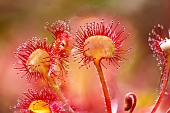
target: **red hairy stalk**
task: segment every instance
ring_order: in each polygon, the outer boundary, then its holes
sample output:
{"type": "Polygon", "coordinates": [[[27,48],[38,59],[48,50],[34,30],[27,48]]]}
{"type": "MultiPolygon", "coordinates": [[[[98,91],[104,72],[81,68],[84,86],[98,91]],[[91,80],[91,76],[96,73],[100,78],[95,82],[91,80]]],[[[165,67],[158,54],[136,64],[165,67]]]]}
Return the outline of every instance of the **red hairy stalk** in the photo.
{"type": "Polygon", "coordinates": [[[106,108],[108,113],[112,113],[111,104],[111,102],[108,89],[105,78],[104,77],[100,63],[100,61],[98,61],[94,60],[94,65],[96,66],[99,76],[102,86],[104,94],[106,104],[106,108]]]}
{"type": "Polygon", "coordinates": [[[151,113],[155,113],[161,102],[163,98],[166,91],[167,86],[168,82],[168,79],[170,71],[169,68],[166,73],[168,74],[164,75],[164,80],[162,84],[162,88],[158,98],[157,99],[155,104],[151,112],[151,113]]]}

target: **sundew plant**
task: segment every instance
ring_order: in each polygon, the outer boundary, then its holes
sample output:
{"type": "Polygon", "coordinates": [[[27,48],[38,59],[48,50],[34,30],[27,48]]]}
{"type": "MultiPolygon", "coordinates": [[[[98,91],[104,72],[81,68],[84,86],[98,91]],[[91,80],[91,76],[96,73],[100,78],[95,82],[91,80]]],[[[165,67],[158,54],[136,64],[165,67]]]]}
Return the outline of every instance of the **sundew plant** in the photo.
{"type": "MultiPolygon", "coordinates": [[[[70,61],[70,57],[74,58],[74,62],[78,62],[79,71],[80,70],[87,67],[87,71],[90,66],[94,66],[95,68],[96,75],[92,74],[86,76],[97,76],[101,90],[98,92],[101,92],[101,96],[96,99],[91,98],[91,102],[102,98],[103,102],[102,106],[104,110],[99,113],[113,113],[118,112],[115,108],[115,102],[111,94],[112,90],[116,90],[109,87],[107,78],[112,75],[108,75],[102,70],[106,70],[110,68],[120,69],[122,62],[127,63],[131,62],[127,56],[133,47],[128,43],[132,33],[129,33],[128,27],[124,26],[124,23],[120,23],[119,21],[111,20],[107,22],[107,18],[104,19],[100,19],[100,21],[92,20],[89,22],[84,23],[84,26],[80,25],[76,30],[72,30],[74,23],[66,19],[62,20],[58,20],[51,24],[47,22],[45,26],[45,30],[52,34],[53,40],[49,40],[49,38],[33,37],[20,44],[18,48],[16,49],[15,56],[18,60],[15,64],[15,70],[17,70],[17,76],[27,80],[27,82],[32,84],[37,85],[37,87],[28,89],[24,92],[22,97],[19,97],[15,105],[10,109],[17,113],[97,113],[92,107],[89,111],[82,107],[76,105],[77,101],[75,97],[70,100],[68,95],[63,90],[63,84],[72,79],[67,79],[69,76],[70,66],[72,62],[70,61]],[[39,84],[43,84],[43,88],[38,88],[39,84]]],[[[169,36],[165,35],[162,25],[158,24],[151,31],[148,36],[148,41],[150,49],[153,51],[153,55],[158,61],[158,65],[160,68],[161,73],[160,75],[159,94],[154,104],[149,106],[144,111],[135,109],[137,102],[138,104],[137,98],[139,96],[134,93],[129,91],[124,97],[124,109],[121,110],[121,112],[133,113],[137,113],[143,111],[140,113],[153,113],[157,112],[163,99],[167,89],[168,85],[168,81],[170,70],[170,41],[169,36]]],[[[89,87],[95,87],[92,83],[89,87]]],[[[170,113],[170,109],[169,108],[166,113],[170,113]]],[[[114,73],[114,69],[113,71],[110,73],[114,73]]]]}

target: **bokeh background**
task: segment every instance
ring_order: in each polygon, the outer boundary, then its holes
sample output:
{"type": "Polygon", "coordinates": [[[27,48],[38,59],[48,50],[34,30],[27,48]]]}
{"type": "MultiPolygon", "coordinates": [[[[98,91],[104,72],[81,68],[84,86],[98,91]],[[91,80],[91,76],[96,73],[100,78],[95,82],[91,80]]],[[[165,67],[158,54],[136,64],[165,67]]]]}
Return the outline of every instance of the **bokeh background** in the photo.
{"type": "MultiPolygon", "coordinates": [[[[31,84],[27,83],[25,79],[22,79],[15,73],[13,63],[17,63],[14,54],[19,44],[34,36],[39,37],[51,37],[52,35],[43,28],[47,20],[49,23],[54,22],[59,19],[70,19],[72,24],[72,28],[76,30],[77,20],[81,23],[81,20],[87,21],[86,19],[100,18],[118,20],[125,26],[127,31],[131,33],[129,40],[129,45],[132,49],[127,56],[130,61],[120,64],[121,68],[117,70],[112,66],[108,66],[108,69],[104,69],[104,73],[106,74],[113,99],[114,108],[118,113],[122,113],[125,93],[134,92],[137,96],[138,100],[136,110],[135,108],[135,113],[143,112],[153,105],[159,92],[155,90],[160,87],[159,86],[160,71],[159,70],[156,59],[152,57],[152,52],[148,45],[148,34],[154,26],[161,23],[164,27],[167,33],[170,26],[170,0],[49,0],[0,0],[0,113],[13,113],[13,110],[9,109],[9,108],[17,103],[17,98],[24,92],[31,87],[36,87],[31,84]]],[[[93,63],[90,69],[83,68],[79,69],[78,64],[71,60],[69,73],[69,77],[66,81],[67,83],[64,90],[65,94],[75,106],[79,107],[80,110],[88,112],[96,112],[101,113],[104,108],[102,93],[93,63]]],[[[163,104],[158,113],[163,113],[170,107],[170,103],[168,103],[170,97],[167,91],[163,104]]]]}

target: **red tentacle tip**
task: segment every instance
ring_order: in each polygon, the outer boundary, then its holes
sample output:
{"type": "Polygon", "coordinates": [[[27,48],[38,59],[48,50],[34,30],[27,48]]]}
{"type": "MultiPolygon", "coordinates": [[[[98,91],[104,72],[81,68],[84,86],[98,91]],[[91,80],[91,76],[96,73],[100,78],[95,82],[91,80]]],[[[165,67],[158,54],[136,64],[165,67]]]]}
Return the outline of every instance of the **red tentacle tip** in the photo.
{"type": "Polygon", "coordinates": [[[132,113],[136,105],[137,101],[136,95],[133,93],[127,93],[125,97],[125,104],[124,109],[125,111],[129,111],[129,113],[132,113]]]}

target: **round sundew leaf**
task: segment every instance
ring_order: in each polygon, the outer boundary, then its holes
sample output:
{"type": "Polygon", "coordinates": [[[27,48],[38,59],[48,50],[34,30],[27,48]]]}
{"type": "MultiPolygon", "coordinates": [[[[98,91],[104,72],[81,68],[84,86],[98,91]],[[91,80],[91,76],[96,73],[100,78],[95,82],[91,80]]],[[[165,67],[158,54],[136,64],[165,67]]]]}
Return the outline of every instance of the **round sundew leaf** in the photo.
{"type": "Polygon", "coordinates": [[[84,44],[87,45],[84,48],[84,50],[88,50],[85,53],[86,56],[92,57],[96,59],[100,59],[104,57],[105,58],[110,58],[114,55],[115,51],[115,48],[113,42],[109,37],[105,36],[100,36],[101,35],[97,36],[92,36],[87,39],[86,39],[84,44]]]}
{"type": "Polygon", "coordinates": [[[51,113],[50,108],[50,106],[48,105],[49,104],[41,100],[36,100],[32,102],[31,102],[29,106],[28,110],[33,112],[34,113],[51,113]]]}
{"type": "Polygon", "coordinates": [[[40,49],[36,49],[29,57],[26,63],[27,66],[30,72],[37,72],[43,74],[45,76],[47,75],[49,68],[48,70],[48,66],[50,65],[50,62],[47,62],[45,58],[49,58],[50,60],[50,56],[47,52],[47,51],[40,49]]]}

